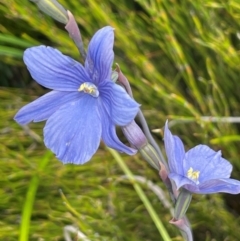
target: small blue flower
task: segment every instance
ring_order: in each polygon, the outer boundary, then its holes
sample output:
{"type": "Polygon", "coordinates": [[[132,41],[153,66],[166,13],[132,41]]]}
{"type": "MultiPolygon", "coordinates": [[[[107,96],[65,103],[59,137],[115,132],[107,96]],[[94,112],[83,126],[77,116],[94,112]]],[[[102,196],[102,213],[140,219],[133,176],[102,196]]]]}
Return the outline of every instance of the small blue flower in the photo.
{"type": "Polygon", "coordinates": [[[125,145],[117,138],[115,125],[124,126],[130,123],[136,115],[139,109],[139,104],[132,100],[123,88],[111,81],[112,64],[114,57],[113,49],[114,37],[113,28],[107,26],[96,32],[89,44],[88,50],[84,66],[53,48],[44,46],[34,47],[27,49],[24,54],[24,61],[33,78],[41,85],[52,90],[48,93],[20,109],[14,118],[19,124],[24,125],[32,121],[37,122],[47,120],[44,130],[44,139],[45,145],[55,153],[58,159],[65,163],[82,164],[89,161],[98,148],[101,139],[110,147],[130,155],[136,153],[136,150],[125,145]]]}
{"type": "Polygon", "coordinates": [[[236,194],[240,193],[240,182],[234,179],[230,179],[230,175],[232,170],[232,165],[228,161],[221,157],[221,151],[216,152],[207,146],[205,145],[198,145],[185,153],[183,144],[180,138],[171,134],[166,121],[165,127],[164,138],[165,148],[168,160],[170,172],[168,177],[174,181],[178,189],[182,187],[193,193],[204,194],[216,193],[221,192],[227,193],[236,194]]]}

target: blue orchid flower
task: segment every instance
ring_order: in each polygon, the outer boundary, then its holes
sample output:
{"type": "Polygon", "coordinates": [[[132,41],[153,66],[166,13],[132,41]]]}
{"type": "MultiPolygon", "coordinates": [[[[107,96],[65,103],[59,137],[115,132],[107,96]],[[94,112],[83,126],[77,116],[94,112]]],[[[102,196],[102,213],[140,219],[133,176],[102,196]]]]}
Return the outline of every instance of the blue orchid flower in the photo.
{"type": "Polygon", "coordinates": [[[114,38],[113,27],[107,26],[96,32],[89,44],[88,50],[84,66],[53,48],[44,46],[34,47],[27,49],[24,54],[24,61],[33,78],[41,85],[52,90],[48,93],[20,109],[14,118],[20,125],[25,125],[32,121],[37,122],[47,120],[44,130],[44,139],[45,145],[55,153],[57,158],[66,163],[82,164],[89,161],[98,148],[101,138],[106,145],[119,151],[131,155],[136,153],[136,150],[125,145],[118,139],[115,129],[116,125],[125,126],[133,120],[139,109],[139,104],[134,101],[126,92],[122,87],[114,83],[111,79],[112,65],[114,57],[113,48],[114,38]]]}
{"type": "Polygon", "coordinates": [[[240,193],[240,181],[234,179],[230,179],[230,175],[232,171],[232,165],[225,159],[221,157],[221,151],[217,152],[205,145],[198,145],[185,153],[184,147],[182,142],[180,138],[173,135],[168,128],[167,121],[165,125],[164,138],[164,142],[170,171],[168,176],[175,182],[177,189],[182,187],[193,193],[204,194],[217,193],[222,192],[227,193],[236,194],[240,193]]]}

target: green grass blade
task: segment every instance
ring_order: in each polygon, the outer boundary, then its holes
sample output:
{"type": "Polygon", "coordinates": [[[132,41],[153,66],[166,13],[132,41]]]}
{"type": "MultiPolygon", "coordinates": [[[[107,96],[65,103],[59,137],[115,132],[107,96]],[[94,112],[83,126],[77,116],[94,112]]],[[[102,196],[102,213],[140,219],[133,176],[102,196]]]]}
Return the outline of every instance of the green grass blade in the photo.
{"type": "Polygon", "coordinates": [[[4,34],[0,34],[0,42],[3,43],[12,44],[20,47],[27,48],[32,46],[34,44],[29,42],[25,40],[24,40],[21,38],[20,38],[13,36],[4,34]]]}
{"type": "Polygon", "coordinates": [[[20,229],[19,241],[27,241],[29,238],[29,233],[31,216],[34,202],[36,193],[39,183],[40,179],[38,173],[39,172],[43,171],[46,165],[47,165],[53,154],[49,151],[48,151],[42,159],[42,160],[39,164],[37,171],[30,181],[29,187],[27,192],[26,197],[22,211],[22,218],[21,222],[20,229]]]}
{"type": "Polygon", "coordinates": [[[139,184],[135,181],[134,177],[130,170],[122,159],[121,157],[115,150],[108,148],[109,151],[117,162],[125,174],[129,179],[131,181],[133,186],[139,197],[142,201],[146,208],[148,212],[156,226],[160,234],[164,241],[171,241],[171,239],[169,235],[162,222],[155,211],[150,202],[144,193],[142,189],[139,184]]]}

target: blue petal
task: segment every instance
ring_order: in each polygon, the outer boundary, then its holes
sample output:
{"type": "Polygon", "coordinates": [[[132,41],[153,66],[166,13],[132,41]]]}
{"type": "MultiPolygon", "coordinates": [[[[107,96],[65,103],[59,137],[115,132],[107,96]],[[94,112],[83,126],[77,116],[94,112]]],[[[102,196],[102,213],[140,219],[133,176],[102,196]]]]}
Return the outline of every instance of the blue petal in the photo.
{"type": "Polygon", "coordinates": [[[102,125],[102,138],[104,142],[107,146],[116,150],[120,152],[123,152],[129,155],[134,155],[138,151],[125,145],[120,141],[116,134],[116,130],[115,126],[110,119],[108,114],[104,108],[105,107],[100,105],[99,107],[100,115],[101,113],[102,125]]]}
{"type": "Polygon", "coordinates": [[[178,174],[184,176],[185,174],[183,168],[183,161],[185,153],[183,144],[181,140],[181,139],[176,136],[173,136],[168,128],[168,122],[165,123],[164,136],[164,143],[169,166],[170,172],[178,174]]]}
{"type": "Polygon", "coordinates": [[[83,164],[91,159],[91,158],[96,151],[99,146],[102,131],[100,118],[97,109],[96,100],[97,99],[87,94],[85,94],[77,101],[67,104],[62,107],[51,116],[48,120],[44,129],[44,141],[47,147],[53,151],[58,159],[65,163],[83,164]]]}
{"type": "Polygon", "coordinates": [[[131,122],[135,117],[139,110],[139,106],[140,106],[136,101],[132,99],[122,87],[110,81],[104,81],[99,85],[99,89],[101,93],[101,97],[106,110],[108,110],[109,115],[112,121],[115,125],[124,126],[125,126],[131,122]]]}
{"type": "Polygon", "coordinates": [[[170,173],[169,175],[168,173],[168,177],[174,181],[176,185],[177,189],[178,189],[184,186],[185,188],[185,185],[189,185],[193,187],[193,189],[197,187],[197,185],[192,181],[188,178],[184,176],[174,173],[170,173]]]}
{"type": "Polygon", "coordinates": [[[47,88],[62,91],[76,91],[83,82],[90,82],[89,76],[82,65],[69,57],[64,55],[59,51],[53,48],[44,46],[35,47],[29,48],[24,52],[24,61],[27,67],[31,74],[32,78],[36,80],[39,84],[47,88]]]}
{"type": "Polygon", "coordinates": [[[205,145],[199,145],[191,149],[186,153],[183,166],[184,165],[185,174],[186,176],[188,169],[192,167],[194,172],[195,171],[199,171],[200,172],[199,181],[201,183],[207,180],[213,179],[224,178],[229,178],[232,170],[232,166],[228,161],[221,157],[221,151],[217,152],[205,145]]]}
{"type": "Polygon", "coordinates": [[[114,56],[113,49],[114,37],[113,28],[109,26],[107,26],[97,31],[89,43],[87,55],[85,63],[85,67],[88,72],[91,79],[94,84],[97,84],[106,79],[110,79],[112,63],[113,63],[114,56]]]}
{"type": "Polygon", "coordinates": [[[202,194],[219,193],[219,192],[223,193],[227,193],[236,194],[240,193],[240,181],[233,179],[225,178],[227,179],[218,179],[207,181],[206,182],[199,185],[199,192],[196,193],[202,194]]]}
{"type": "Polygon", "coordinates": [[[47,119],[63,105],[67,103],[78,99],[81,95],[81,93],[77,92],[66,92],[52,91],[48,93],[39,98],[32,102],[21,108],[15,116],[14,118],[19,124],[24,125],[25,125],[32,121],[36,122],[43,121],[47,119]]]}

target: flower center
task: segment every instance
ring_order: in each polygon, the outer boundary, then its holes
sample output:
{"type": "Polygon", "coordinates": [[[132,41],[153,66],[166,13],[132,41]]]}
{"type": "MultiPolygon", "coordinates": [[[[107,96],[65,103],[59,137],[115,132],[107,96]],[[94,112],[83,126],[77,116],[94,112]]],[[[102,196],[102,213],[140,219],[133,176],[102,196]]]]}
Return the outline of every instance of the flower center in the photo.
{"type": "Polygon", "coordinates": [[[82,91],[85,93],[92,95],[93,97],[97,97],[99,96],[99,92],[98,89],[93,83],[89,82],[83,82],[85,83],[81,84],[78,90],[79,92],[82,91]]]}
{"type": "Polygon", "coordinates": [[[187,177],[189,178],[198,184],[200,182],[198,180],[200,175],[200,171],[194,171],[192,167],[191,166],[187,172],[187,177]]]}

